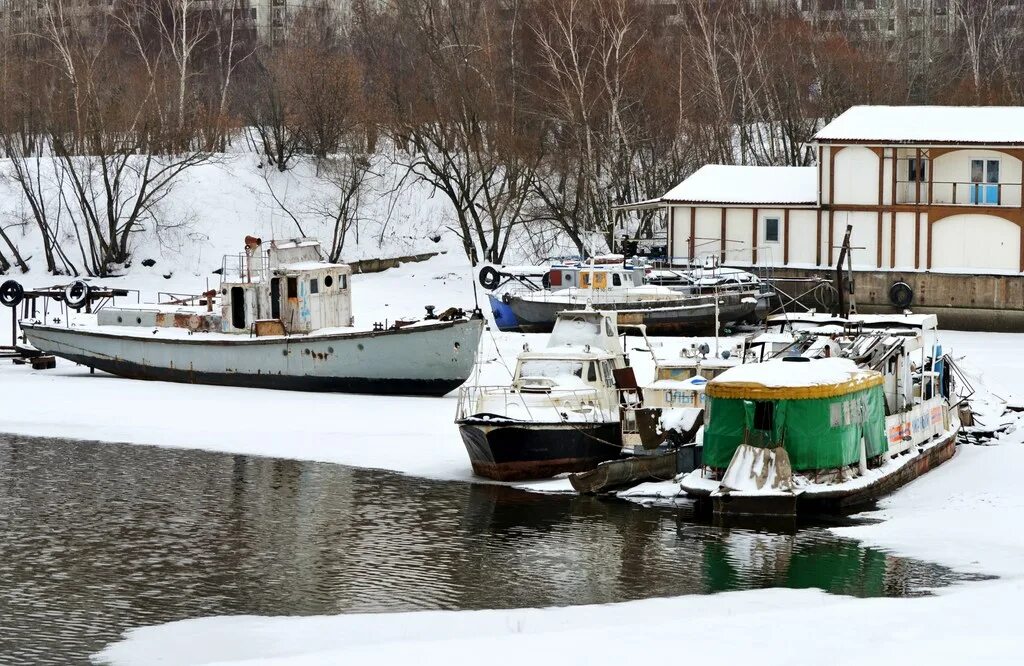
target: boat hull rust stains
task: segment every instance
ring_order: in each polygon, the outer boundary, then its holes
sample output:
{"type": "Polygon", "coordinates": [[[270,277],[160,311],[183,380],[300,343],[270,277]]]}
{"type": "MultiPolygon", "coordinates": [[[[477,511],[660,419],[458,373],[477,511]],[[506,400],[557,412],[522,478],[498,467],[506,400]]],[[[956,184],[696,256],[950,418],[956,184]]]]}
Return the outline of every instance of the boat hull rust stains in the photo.
{"type": "Polygon", "coordinates": [[[855,490],[823,490],[812,493],[765,495],[711,495],[710,491],[687,489],[687,494],[697,500],[699,508],[703,510],[710,508],[715,515],[749,516],[766,515],[824,515],[845,514],[869,506],[950,459],[955,453],[958,428],[944,434],[936,441],[931,442],[914,455],[914,459],[897,470],[855,490]]]}
{"type": "Polygon", "coordinates": [[[567,472],[578,472],[592,469],[602,462],[617,457],[621,449],[621,431],[618,423],[562,423],[540,424],[534,422],[518,425],[514,422],[491,421],[472,419],[460,424],[460,434],[468,452],[474,472],[478,475],[501,481],[511,481],[544,478],[567,472]]]}
{"type": "Polygon", "coordinates": [[[131,334],[24,323],[22,328],[32,345],[45,352],[116,375],[135,379],[293,390],[440,396],[460,386],[471,374],[484,323],[480,318],[447,322],[431,322],[397,330],[329,333],[283,337],[233,338],[198,335],[162,339],[131,334]]]}

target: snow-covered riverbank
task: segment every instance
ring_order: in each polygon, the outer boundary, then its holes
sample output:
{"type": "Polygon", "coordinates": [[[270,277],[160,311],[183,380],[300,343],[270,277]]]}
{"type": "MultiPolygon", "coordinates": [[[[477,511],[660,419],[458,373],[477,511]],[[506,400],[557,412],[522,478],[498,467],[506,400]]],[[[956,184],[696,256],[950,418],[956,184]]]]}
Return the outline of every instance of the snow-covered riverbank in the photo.
{"type": "MultiPolygon", "coordinates": [[[[137,630],[102,654],[114,664],[182,664],[277,664],[392,663],[402,660],[450,664],[477,662],[484,654],[491,663],[601,663],[643,656],[669,659],[690,655],[773,664],[828,659],[843,664],[856,662],[1009,663],[1024,651],[1013,611],[1024,587],[1024,536],[1014,527],[1024,520],[1024,490],[1016,479],[1024,465],[1023,430],[1005,435],[999,446],[962,448],[953,460],[882,503],[882,523],[841,529],[840,533],[906,555],[971,571],[1002,576],[1001,580],[961,585],[922,599],[847,599],[814,591],[770,590],[634,602],[612,606],[467,612],[437,612],[309,618],[205,618],[137,630]],[[792,627],[800,639],[780,640],[778,627],[792,627]]],[[[61,363],[56,371],[34,372],[22,366],[0,364],[0,431],[246,453],[382,468],[438,479],[470,480],[470,468],[453,422],[456,400],[312,394],[153,383],[119,379],[61,363]],[[270,414],[289,414],[279,425],[270,414]]],[[[422,305],[473,304],[472,274],[459,257],[449,255],[376,275],[358,276],[354,284],[356,315],[363,323],[421,311],[422,305]]],[[[964,364],[989,401],[986,418],[997,418],[999,401],[1018,394],[1024,364],[1015,355],[1024,335],[945,332],[943,342],[964,364]]],[[[544,336],[485,334],[483,383],[502,383],[524,342],[542,346],[544,336]]],[[[158,289],[195,291],[182,281],[136,275],[123,281],[150,294],[158,289]]],[[[658,340],[655,352],[668,358],[691,341],[658,340]]],[[[642,382],[652,370],[648,353],[633,351],[642,382]]]]}

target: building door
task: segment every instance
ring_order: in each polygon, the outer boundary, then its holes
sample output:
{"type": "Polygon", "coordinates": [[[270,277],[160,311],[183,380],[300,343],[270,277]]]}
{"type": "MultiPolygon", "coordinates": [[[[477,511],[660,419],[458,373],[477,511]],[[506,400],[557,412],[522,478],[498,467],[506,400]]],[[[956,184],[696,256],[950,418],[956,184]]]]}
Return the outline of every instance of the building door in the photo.
{"type": "Polygon", "coordinates": [[[971,159],[971,168],[970,203],[984,205],[1000,205],[999,181],[1000,163],[998,159],[971,159]]]}

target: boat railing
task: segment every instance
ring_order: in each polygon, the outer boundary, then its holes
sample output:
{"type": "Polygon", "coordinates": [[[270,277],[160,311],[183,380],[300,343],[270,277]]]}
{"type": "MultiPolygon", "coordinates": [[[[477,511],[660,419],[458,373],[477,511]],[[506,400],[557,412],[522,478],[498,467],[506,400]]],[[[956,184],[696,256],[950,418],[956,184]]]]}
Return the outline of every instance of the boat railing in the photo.
{"type": "Polygon", "coordinates": [[[224,255],[222,260],[221,275],[222,282],[237,282],[246,283],[267,281],[270,273],[269,260],[268,254],[264,252],[256,252],[251,255],[244,253],[224,255]]]}
{"type": "Polygon", "coordinates": [[[493,386],[476,386],[464,387],[459,390],[456,420],[461,420],[484,413],[496,416],[511,416],[510,412],[516,412],[515,418],[525,419],[542,418],[543,410],[556,410],[563,420],[571,422],[604,422],[618,417],[619,408],[636,400],[634,391],[625,391],[608,388],[568,389],[558,388],[542,391],[521,390],[505,385],[493,386]],[[628,398],[624,393],[632,393],[634,397],[628,398]]]}

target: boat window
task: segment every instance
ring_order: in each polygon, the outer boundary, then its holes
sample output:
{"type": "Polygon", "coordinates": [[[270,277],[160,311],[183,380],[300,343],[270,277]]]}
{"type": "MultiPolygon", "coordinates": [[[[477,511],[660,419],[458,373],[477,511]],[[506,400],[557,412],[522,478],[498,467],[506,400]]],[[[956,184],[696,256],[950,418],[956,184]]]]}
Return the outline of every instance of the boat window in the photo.
{"type": "Polygon", "coordinates": [[[341,291],[347,289],[347,276],[343,275],[339,275],[340,287],[341,291]]]}
{"type": "Polygon", "coordinates": [[[605,318],[605,328],[607,337],[614,337],[615,335],[610,319],[605,318]]]}
{"type": "Polygon", "coordinates": [[[614,375],[611,366],[609,362],[605,360],[606,361],[601,361],[602,370],[604,374],[605,384],[610,387],[613,387],[615,384],[614,379],[614,375]]]}
{"type": "Polygon", "coordinates": [[[520,378],[549,378],[556,379],[562,377],[573,377],[582,378],[583,368],[583,363],[579,361],[538,359],[534,360],[523,361],[520,368],[520,378]]]}
{"type": "Polygon", "coordinates": [[[245,302],[245,293],[243,287],[231,287],[231,308],[232,326],[237,329],[242,329],[246,328],[245,302]]]}
{"type": "Polygon", "coordinates": [[[330,288],[333,284],[333,277],[329,275],[328,275],[324,277],[324,284],[325,288],[330,288]]]}
{"type": "Polygon", "coordinates": [[[291,299],[298,298],[298,282],[297,277],[287,277],[287,298],[291,299]]]}
{"type": "Polygon", "coordinates": [[[616,273],[612,276],[613,287],[614,286],[621,286],[622,282],[620,274],[616,273]]]}
{"type": "Polygon", "coordinates": [[[597,382],[598,378],[597,373],[596,363],[589,363],[588,366],[588,371],[587,382],[597,382]]]}
{"type": "Polygon", "coordinates": [[[311,294],[319,294],[318,280],[316,279],[310,279],[309,286],[311,294]]]}
{"type": "Polygon", "coordinates": [[[773,430],[774,410],[774,403],[765,401],[755,401],[754,420],[754,427],[756,430],[767,431],[773,430]]]}

